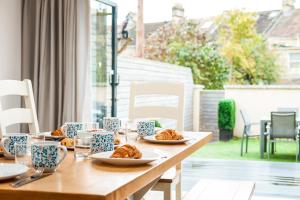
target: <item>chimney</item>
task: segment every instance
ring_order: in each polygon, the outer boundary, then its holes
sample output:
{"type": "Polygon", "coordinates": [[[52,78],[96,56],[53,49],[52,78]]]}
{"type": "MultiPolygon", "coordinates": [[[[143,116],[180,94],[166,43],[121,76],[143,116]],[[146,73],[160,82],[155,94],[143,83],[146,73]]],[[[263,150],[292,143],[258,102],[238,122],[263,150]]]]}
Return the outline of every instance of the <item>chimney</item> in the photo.
{"type": "Polygon", "coordinates": [[[184,9],[182,5],[177,3],[178,4],[175,4],[172,8],[172,22],[178,23],[179,22],[183,21],[184,19],[184,9]]]}
{"type": "Polygon", "coordinates": [[[295,0],[282,0],[282,7],[283,13],[288,13],[295,9],[295,0]]]}

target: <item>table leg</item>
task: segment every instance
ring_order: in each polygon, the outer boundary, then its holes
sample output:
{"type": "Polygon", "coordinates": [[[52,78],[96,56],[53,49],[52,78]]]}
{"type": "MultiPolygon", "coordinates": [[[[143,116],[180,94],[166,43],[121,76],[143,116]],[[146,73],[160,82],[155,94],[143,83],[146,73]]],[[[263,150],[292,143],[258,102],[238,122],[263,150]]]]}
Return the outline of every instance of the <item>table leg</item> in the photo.
{"type": "Polygon", "coordinates": [[[140,190],[135,193],[131,196],[126,199],[128,200],[139,200],[143,199],[144,195],[149,191],[150,191],[153,186],[156,185],[160,178],[160,177],[156,179],[149,184],[144,187],[140,190]]]}
{"type": "Polygon", "coordinates": [[[181,200],[182,195],[181,192],[182,192],[181,185],[181,172],[182,166],[181,162],[177,164],[176,167],[176,172],[180,172],[179,174],[178,181],[176,185],[176,200],[181,200]]]}
{"type": "Polygon", "coordinates": [[[262,159],[264,158],[265,144],[265,138],[264,134],[265,128],[265,120],[261,120],[260,123],[260,158],[262,159]]]}

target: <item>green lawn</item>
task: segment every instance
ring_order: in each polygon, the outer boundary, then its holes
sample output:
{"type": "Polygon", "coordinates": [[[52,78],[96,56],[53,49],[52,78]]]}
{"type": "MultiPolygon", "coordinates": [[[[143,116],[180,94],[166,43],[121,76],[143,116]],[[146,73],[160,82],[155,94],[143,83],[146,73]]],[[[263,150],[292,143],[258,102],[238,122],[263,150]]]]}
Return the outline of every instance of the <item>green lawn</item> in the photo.
{"type": "MultiPolygon", "coordinates": [[[[250,139],[248,147],[248,153],[241,157],[240,154],[240,148],[241,142],[239,138],[235,138],[228,142],[214,142],[207,145],[203,147],[195,153],[194,152],[193,157],[204,158],[224,159],[247,160],[261,160],[268,161],[266,152],[264,159],[260,159],[259,150],[259,139],[250,139]]],[[[271,156],[269,161],[288,162],[295,162],[296,148],[296,144],[291,142],[281,142],[276,144],[276,150],[275,154],[271,156]]]]}

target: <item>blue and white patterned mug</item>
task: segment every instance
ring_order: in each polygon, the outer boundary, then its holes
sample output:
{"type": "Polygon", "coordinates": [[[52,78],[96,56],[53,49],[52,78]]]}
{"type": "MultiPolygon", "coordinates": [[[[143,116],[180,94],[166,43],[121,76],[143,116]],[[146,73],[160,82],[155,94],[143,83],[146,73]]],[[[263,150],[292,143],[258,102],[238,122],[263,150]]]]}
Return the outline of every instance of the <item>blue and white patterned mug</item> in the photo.
{"type": "Polygon", "coordinates": [[[113,151],[114,149],[114,136],[113,132],[104,131],[102,130],[98,130],[96,133],[96,131],[93,133],[90,145],[91,149],[91,154],[99,153],[100,152],[113,151]]]}
{"type": "Polygon", "coordinates": [[[1,146],[3,147],[4,151],[4,155],[5,157],[10,159],[14,159],[15,151],[15,145],[16,143],[20,144],[24,144],[24,147],[25,149],[17,149],[21,151],[26,151],[26,148],[28,143],[28,136],[25,134],[8,134],[10,135],[5,135],[1,141],[1,146]]]}
{"type": "Polygon", "coordinates": [[[148,121],[138,121],[137,124],[137,132],[140,137],[149,136],[154,135],[155,133],[155,122],[153,121],[146,120],[148,121]]]}
{"type": "Polygon", "coordinates": [[[65,146],[61,146],[59,142],[49,141],[39,141],[41,142],[36,142],[31,145],[32,166],[35,168],[44,168],[44,171],[54,171],[64,159],[65,158],[67,154],[67,150],[65,146]]]}
{"type": "Polygon", "coordinates": [[[66,122],[61,128],[66,136],[69,138],[72,138],[77,135],[77,131],[82,130],[86,129],[85,128],[85,124],[80,122],[66,122]]]}
{"type": "Polygon", "coordinates": [[[121,127],[121,120],[116,117],[104,117],[103,120],[103,129],[107,131],[110,131],[115,133],[119,131],[121,127]]]}

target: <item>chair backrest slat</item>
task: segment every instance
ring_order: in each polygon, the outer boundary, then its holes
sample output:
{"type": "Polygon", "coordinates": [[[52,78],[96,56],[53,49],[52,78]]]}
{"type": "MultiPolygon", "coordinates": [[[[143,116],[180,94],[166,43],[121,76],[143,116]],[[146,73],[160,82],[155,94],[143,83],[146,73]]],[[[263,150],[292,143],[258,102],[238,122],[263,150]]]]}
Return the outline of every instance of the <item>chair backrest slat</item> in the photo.
{"type": "Polygon", "coordinates": [[[25,123],[33,123],[33,118],[31,112],[31,110],[26,108],[11,108],[13,109],[8,109],[1,112],[0,113],[0,117],[1,127],[6,127],[14,124],[25,123]]]}
{"type": "Polygon", "coordinates": [[[177,124],[177,128],[180,132],[184,130],[184,83],[158,82],[141,82],[139,83],[131,83],[130,99],[129,106],[129,118],[132,122],[137,119],[145,118],[152,119],[150,118],[171,119],[176,120],[177,124]],[[178,97],[178,105],[173,107],[171,106],[154,106],[150,105],[136,106],[136,97],[145,95],[155,95],[174,96],[178,97]]]}
{"type": "Polygon", "coordinates": [[[24,81],[10,80],[0,80],[0,97],[5,96],[13,95],[24,96],[28,96],[28,91],[27,86],[24,81]]]}
{"type": "Polygon", "coordinates": [[[295,107],[278,107],[277,111],[280,112],[295,112],[296,113],[296,117],[297,117],[299,112],[299,108],[295,107]]]}
{"type": "Polygon", "coordinates": [[[136,107],[135,110],[134,117],[137,118],[157,118],[172,119],[177,120],[179,112],[178,112],[176,107],[172,107],[156,106],[144,106],[142,107],[136,107]]]}
{"type": "Polygon", "coordinates": [[[245,126],[246,126],[250,125],[251,121],[249,116],[248,115],[245,111],[246,110],[241,109],[240,112],[245,126]]]}
{"type": "Polygon", "coordinates": [[[14,95],[20,96],[24,98],[25,108],[13,108],[5,110],[2,110],[2,105],[0,100],[0,140],[6,133],[7,126],[15,124],[24,123],[28,123],[30,133],[39,133],[39,128],[36,111],[32,88],[31,80],[26,79],[22,81],[12,80],[0,80],[0,97],[14,95]]]}
{"type": "Polygon", "coordinates": [[[296,137],[296,113],[294,112],[271,112],[271,128],[270,137],[273,138],[280,138],[295,139],[296,137]]]}

